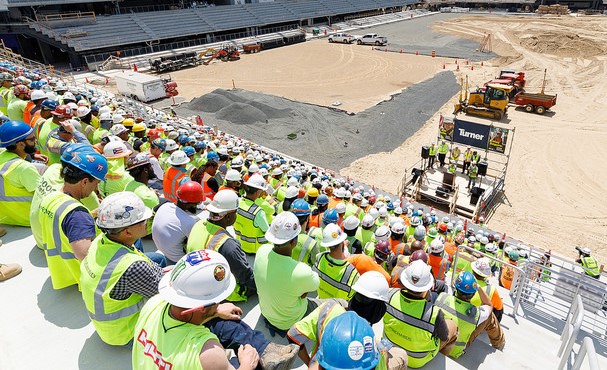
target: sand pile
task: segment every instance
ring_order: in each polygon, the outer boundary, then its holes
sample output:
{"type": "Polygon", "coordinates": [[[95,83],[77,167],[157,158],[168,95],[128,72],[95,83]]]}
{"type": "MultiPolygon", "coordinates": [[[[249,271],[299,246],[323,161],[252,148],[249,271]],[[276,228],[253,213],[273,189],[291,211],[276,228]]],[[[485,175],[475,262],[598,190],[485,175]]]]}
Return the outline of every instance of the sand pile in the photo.
{"type": "Polygon", "coordinates": [[[559,32],[548,32],[538,35],[527,35],[521,38],[521,46],[533,51],[544,54],[549,54],[562,57],[591,57],[604,54],[607,49],[604,42],[600,43],[596,41],[578,35],[573,33],[559,32]]]}

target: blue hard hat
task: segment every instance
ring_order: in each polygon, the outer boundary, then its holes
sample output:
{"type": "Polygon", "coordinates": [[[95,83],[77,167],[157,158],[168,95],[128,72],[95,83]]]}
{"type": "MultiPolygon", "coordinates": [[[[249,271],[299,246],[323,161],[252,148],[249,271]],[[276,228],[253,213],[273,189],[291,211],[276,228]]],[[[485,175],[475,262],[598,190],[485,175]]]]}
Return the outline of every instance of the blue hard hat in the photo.
{"type": "Polygon", "coordinates": [[[337,210],[334,208],[330,208],[323,212],[322,219],[323,223],[326,225],[330,223],[337,223],[339,220],[339,216],[337,210]]]}
{"type": "Polygon", "coordinates": [[[207,146],[206,145],[204,142],[205,141],[196,141],[194,145],[194,149],[197,150],[201,150],[206,149],[207,146]]]}
{"type": "Polygon", "coordinates": [[[186,135],[180,135],[177,140],[181,145],[187,144],[189,141],[189,137],[186,135]]]}
{"type": "Polygon", "coordinates": [[[22,141],[31,134],[33,133],[33,129],[27,124],[20,121],[12,120],[5,123],[0,126],[0,148],[4,148],[22,141]]]}
{"type": "Polygon", "coordinates": [[[309,205],[308,202],[301,198],[299,198],[294,201],[291,205],[291,212],[297,216],[308,216],[311,214],[311,210],[309,205]]]}
{"type": "Polygon", "coordinates": [[[61,161],[70,164],[79,169],[100,180],[104,181],[108,171],[108,163],[106,158],[97,152],[86,149],[84,150],[71,150],[69,155],[62,154],[61,161]]]}
{"type": "Polygon", "coordinates": [[[41,107],[42,109],[54,111],[59,105],[59,102],[55,100],[47,99],[48,100],[44,100],[41,104],[41,107]]]}
{"type": "Polygon", "coordinates": [[[368,321],[360,317],[353,311],[347,311],[329,321],[323,332],[322,337],[316,357],[319,363],[324,369],[331,370],[353,369],[354,370],[370,370],[376,367],[380,359],[380,354],[375,343],[374,332],[368,321]]]}
{"type": "Polygon", "coordinates": [[[319,195],[316,201],[317,205],[324,205],[329,204],[329,199],[327,195],[326,194],[322,194],[320,195],[319,195]]]}
{"type": "Polygon", "coordinates": [[[393,203],[392,202],[388,202],[386,206],[388,210],[394,210],[394,208],[395,208],[393,203]]]}
{"type": "Polygon", "coordinates": [[[99,111],[100,109],[99,105],[95,104],[93,104],[90,109],[92,110],[90,111],[99,111]]]}
{"type": "Polygon", "coordinates": [[[212,151],[211,151],[207,153],[207,160],[213,160],[217,161],[219,158],[218,154],[216,152],[212,151]]]}
{"type": "Polygon", "coordinates": [[[468,271],[462,271],[457,277],[455,282],[455,286],[456,290],[462,293],[467,295],[471,295],[475,293],[478,289],[478,285],[476,280],[472,273],[468,271]]]}
{"type": "Polygon", "coordinates": [[[188,156],[194,155],[196,152],[194,148],[190,146],[187,146],[183,148],[183,150],[186,154],[188,156]]]}
{"type": "Polygon", "coordinates": [[[61,148],[61,160],[68,161],[71,157],[73,152],[76,151],[94,151],[93,147],[90,144],[86,143],[71,143],[73,144],[63,145],[61,148]]]}
{"type": "Polygon", "coordinates": [[[164,151],[166,148],[166,140],[161,138],[156,138],[158,139],[153,140],[151,144],[164,151]]]}

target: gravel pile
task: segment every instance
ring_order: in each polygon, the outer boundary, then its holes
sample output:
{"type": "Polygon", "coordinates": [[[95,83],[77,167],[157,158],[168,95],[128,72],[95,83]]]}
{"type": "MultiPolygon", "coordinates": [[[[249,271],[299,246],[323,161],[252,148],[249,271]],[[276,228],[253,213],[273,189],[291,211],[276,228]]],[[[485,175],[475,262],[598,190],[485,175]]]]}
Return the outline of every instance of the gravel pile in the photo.
{"type": "Polygon", "coordinates": [[[392,151],[412,135],[443,105],[460,90],[454,74],[450,71],[443,71],[430,79],[409,87],[392,98],[356,115],[350,115],[340,110],[292,101],[279,97],[241,90],[218,90],[175,108],[179,114],[186,116],[201,114],[205,123],[217,126],[222,130],[303,160],[334,170],[340,170],[359,158],[378,152],[392,151]],[[292,133],[297,133],[296,138],[292,140],[286,137],[292,133]],[[214,105],[222,100],[226,106],[214,105]],[[215,108],[216,114],[208,111],[215,108]],[[203,106],[206,102],[211,108],[203,106]]]}

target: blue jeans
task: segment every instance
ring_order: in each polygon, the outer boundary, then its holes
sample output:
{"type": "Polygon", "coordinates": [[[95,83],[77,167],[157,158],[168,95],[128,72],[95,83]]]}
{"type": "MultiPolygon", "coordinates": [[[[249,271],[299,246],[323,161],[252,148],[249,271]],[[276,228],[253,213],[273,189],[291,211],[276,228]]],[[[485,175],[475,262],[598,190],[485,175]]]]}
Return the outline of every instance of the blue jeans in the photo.
{"type": "Polygon", "coordinates": [[[162,253],[156,252],[144,252],[143,248],[143,244],[141,239],[139,239],[135,241],[134,246],[138,251],[142,252],[152,261],[156,263],[162,267],[163,268],[167,266],[167,262],[166,258],[162,253]]]}
{"type": "MultiPolygon", "coordinates": [[[[212,333],[216,335],[224,348],[233,350],[237,353],[239,346],[242,345],[248,344],[255,348],[260,356],[262,355],[269,343],[262,332],[253,329],[244,322],[240,320],[227,320],[216,318],[204,324],[212,333]]],[[[233,357],[229,362],[236,368],[240,367],[239,366],[237,357],[233,357]]]]}

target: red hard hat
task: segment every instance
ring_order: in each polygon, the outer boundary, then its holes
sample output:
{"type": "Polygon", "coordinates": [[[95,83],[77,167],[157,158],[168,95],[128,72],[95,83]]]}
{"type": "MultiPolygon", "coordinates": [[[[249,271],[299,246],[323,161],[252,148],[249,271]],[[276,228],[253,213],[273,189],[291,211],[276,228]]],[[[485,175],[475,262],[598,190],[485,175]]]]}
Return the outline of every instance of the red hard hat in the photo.
{"type": "Polygon", "coordinates": [[[13,94],[16,96],[23,94],[29,94],[30,91],[28,87],[24,85],[20,84],[13,87],[13,94]]]}
{"type": "Polygon", "coordinates": [[[56,116],[61,117],[65,117],[70,118],[74,112],[68,105],[64,104],[57,106],[51,113],[56,116]]]}
{"type": "Polygon", "coordinates": [[[188,181],[183,184],[178,188],[177,193],[177,198],[181,201],[185,203],[199,203],[204,200],[203,191],[202,185],[200,183],[193,181],[188,181]]]}
{"type": "Polygon", "coordinates": [[[448,228],[447,224],[443,223],[439,223],[439,230],[444,233],[446,233],[448,229],[448,228]]]}
{"type": "Polygon", "coordinates": [[[416,260],[423,260],[427,265],[428,261],[428,257],[426,253],[422,250],[415,250],[410,257],[410,263],[416,260]]]}
{"type": "Polygon", "coordinates": [[[160,137],[160,133],[158,129],[152,129],[148,131],[148,135],[147,136],[151,139],[149,140],[153,140],[160,137]]]}
{"type": "Polygon", "coordinates": [[[375,247],[375,252],[378,252],[386,256],[390,253],[390,244],[388,240],[381,240],[379,241],[378,241],[375,247]]]}

